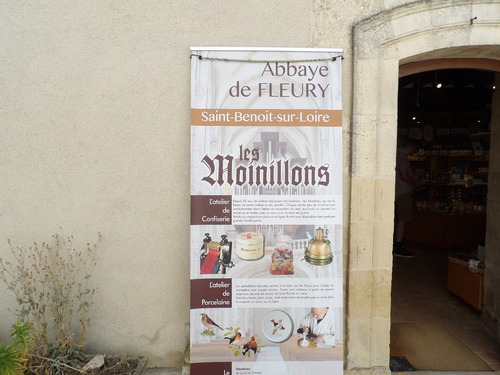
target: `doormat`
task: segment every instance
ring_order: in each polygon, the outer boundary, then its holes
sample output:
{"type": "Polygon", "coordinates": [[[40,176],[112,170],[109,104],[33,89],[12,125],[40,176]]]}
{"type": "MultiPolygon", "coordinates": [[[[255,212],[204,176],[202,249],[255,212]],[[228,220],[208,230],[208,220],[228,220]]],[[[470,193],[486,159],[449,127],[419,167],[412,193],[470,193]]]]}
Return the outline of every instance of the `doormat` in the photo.
{"type": "Polygon", "coordinates": [[[494,371],[472,351],[442,325],[438,324],[414,322],[410,323],[404,322],[393,322],[391,326],[391,356],[401,356],[406,358],[406,359],[416,371],[494,371]]]}
{"type": "Polygon", "coordinates": [[[415,370],[412,366],[407,360],[404,356],[391,356],[390,359],[390,369],[392,372],[411,371],[415,371],[415,370]]]}

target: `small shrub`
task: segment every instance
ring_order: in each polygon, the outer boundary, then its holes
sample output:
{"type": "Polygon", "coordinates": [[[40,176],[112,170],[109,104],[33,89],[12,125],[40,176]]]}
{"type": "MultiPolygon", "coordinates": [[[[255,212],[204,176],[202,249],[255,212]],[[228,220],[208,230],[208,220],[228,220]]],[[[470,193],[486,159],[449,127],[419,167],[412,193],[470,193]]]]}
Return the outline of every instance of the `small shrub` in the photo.
{"type": "Polygon", "coordinates": [[[85,348],[86,333],[89,322],[89,310],[92,305],[92,298],[95,292],[90,283],[98,245],[88,243],[81,250],[76,247],[72,236],[66,237],[60,234],[53,234],[51,243],[35,243],[29,247],[15,246],[9,239],[8,243],[13,258],[10,262],[0,258],[0,278],[15,295],[18,305],[15,312],[21,322],[29,322],[33,328],[32,335],[33,359],[46,360],[52,367],[62,363],[70,363],[74,358],[78,357],[85,348]]]}

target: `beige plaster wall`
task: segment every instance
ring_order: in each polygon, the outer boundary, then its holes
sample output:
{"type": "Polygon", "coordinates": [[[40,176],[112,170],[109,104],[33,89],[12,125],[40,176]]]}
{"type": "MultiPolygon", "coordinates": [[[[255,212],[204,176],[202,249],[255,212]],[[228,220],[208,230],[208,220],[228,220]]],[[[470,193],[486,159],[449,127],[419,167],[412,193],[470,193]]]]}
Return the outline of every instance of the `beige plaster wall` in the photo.
{"type": "MultiPolygon", "coordinates": [[[[97,231],[102,233],[101,250],[95,275],[98,291],[89,336],[89,351],[148,355],[150,366],[178,366],[183,362],[187,336],[189,297],[189,271],[186,245],[189,233],[190,81],[189,46],[309,46],[309,3],[286,1],[149,1],[21,1],[0,2],[0,177],[0,256],[5,256],[8,238],[21,245],[29,246],[32,241],[48,241],[60,226],[80,244],[95,240],[97,231]]],[[[0,288],[0,342],[7,339],[9,325],[16,318],[6,310],[16,302],[2,284],[0,288]]]]}

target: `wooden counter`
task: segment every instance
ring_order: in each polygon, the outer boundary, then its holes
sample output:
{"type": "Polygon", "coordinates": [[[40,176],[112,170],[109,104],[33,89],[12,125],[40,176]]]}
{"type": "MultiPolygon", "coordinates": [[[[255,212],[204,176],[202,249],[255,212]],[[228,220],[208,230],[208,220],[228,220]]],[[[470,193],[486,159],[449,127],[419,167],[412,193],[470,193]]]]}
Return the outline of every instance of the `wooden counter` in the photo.
{"type": "Polygon", "coordinates": [[[448,257],[448,279],[447,286],[449,290],[477,310],[482,310],[484,293],[483,278],[484,264],[480,264],[479,269],[469,269],[467,262],[452,257],[448,257]]]}

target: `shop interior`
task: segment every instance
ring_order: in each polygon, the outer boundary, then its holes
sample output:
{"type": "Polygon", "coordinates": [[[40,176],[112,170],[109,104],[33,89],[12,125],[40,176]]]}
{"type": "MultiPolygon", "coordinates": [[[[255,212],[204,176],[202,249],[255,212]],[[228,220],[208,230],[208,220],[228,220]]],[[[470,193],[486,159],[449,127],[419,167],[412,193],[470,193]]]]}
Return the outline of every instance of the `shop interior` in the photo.
{"type": "Polygon", "coordinates": [[[414,192],[414,210],[412,220],[406,227],[403,245],[416,256],[412,258],[394,258],[393,269],[391,325],[391,370],[396,371],[487,371],[500,370],[500,345],[488,332],[481,322],[481,313],[483,297],[484,245],[487,220],[486,213],[490,144],[491,102],[495,87],[495,72],[471,69],[447,69],[418,73],[400,78],[398,97],[398,138],[409,137],[419,140],[419,151],[410,158],[415,177],[421,179],[423,187],[414,192]],[[426,332],[419,348],[415,335],[409,344],[401,337],[411,335],[411,328],[416,332],[426,332]],[[458,352],[453,356],[454,344],[458,352]],[[463,364],[456,358],[464,358],[463,364]]]}

